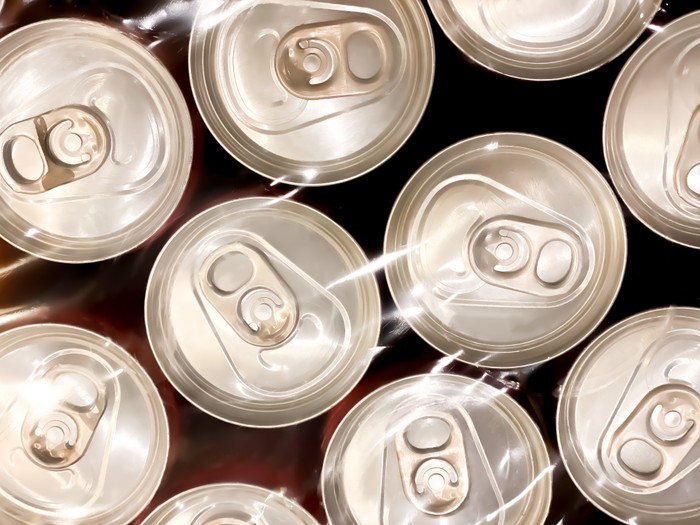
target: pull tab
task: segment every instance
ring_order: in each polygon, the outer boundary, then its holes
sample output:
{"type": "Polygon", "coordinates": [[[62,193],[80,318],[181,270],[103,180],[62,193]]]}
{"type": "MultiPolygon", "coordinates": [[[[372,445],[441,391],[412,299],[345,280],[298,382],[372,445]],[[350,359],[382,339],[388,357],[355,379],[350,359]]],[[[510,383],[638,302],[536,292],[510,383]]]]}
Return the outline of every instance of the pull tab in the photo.
{"type": "Polygon", "coordinates": [[[446,515],[460,507],[467,497],[469,490],[469,475],[467,467],[466,450],[462,433],[454,418],[447,414],[438,414],[422,417],[413,421],[401,432],[396,432],[395,443],[403,489],[407,497],[415,507],[427,514],[436,515],[446,515]]]}
{"type": "Polygon", "coordinates": [[[611,463],[619,475],[631,483],[644,487],[652,487],[668,481],[678,469],[691,450],[700,441],[700,397],[697,392],[681,385],[666,385],[653,390],[640,402],[629,417],[614,433],[609,452],[611,463]]]}
{"type": "Polygon", "coordinates": [[[595,255],[591,238],[578,223],[498,181],[478,174],[454,175],[436,185],[426,197],[418,210],[408,239],[418,247],[409,254],[410,266],[420,272],[426,301],[440,301],[440,309],[465,306],[545,308],[564,304],[577,296],[590,280],[593,272],[595,255]]]}
{"type": "Polygon", "coordinates": [[[679,195],[682,198],[689,204],[696,207],[700,207],[700,106],[698,106],[692,114],[680,152],[675,165],[674,174],[674,182],[679,195]]]}
{"type": "Polygon", "coordinates": [[[38,194],[85,177],[94,173],[101,167],[108,155],[110,147],[110,136],[105,122],[92,110],[84,106],[65,106],[11,125],[0,134],[0,141],[5,169],[2,173],[3,177],[15,192],[25,194],[38,194]]]}
{"type": "Polygon", "coordinates": [[[568,293],[575,285],[580,272],[581,258],[578,240],[563,229],[553,224],[542,223],[521,219],[502,219],[496,218],[481,224],[467,242],[467,256],[473,260],[473,267],[481,279],[490,284],[545,297],[553,297],[568,293]]]}
{"type": "Polygon", "coordinates": [[[387,429],[383,461],[380,508],[381,525],[391,525],[402,522],[410,515],[412,525],[433,525],[438,522],[477,523],[488,525],[504,525],[505,515],[504,500],[471,417],[461,404],[455,402],[455,397],[423,391],[393,406],[387,429]]]}
{"type": "Polygon", "coordinates": [[[311,100],[368,94],[377,90],[389,82],[393,58],[391,37],[389,29],[369,18],[339,21],[335,23],[309,24],[297,27],[282,38],[277,50],[275,64],[278,79],[287,90],[298,98],[311,100]]]}
{"type": "Polygon", "coordinates": [[[603,468],[630,492],[642,494],[659,492],[675,484],[700,465],[700,369],[700,332],[684,328],[669,330],[653,341],[642,355],[638,365],[603,432],[600,441],[600,458],[603,468]]]}
{"type": "Polygon", "coordinates": [[[106,407],[106,392],[104,386],[85,370],[69,366],[58,365],[48,370],[41,378],[37,387],[45,392],[46,402],[31,408],[22,425],[22,443],[25,451],[30,458],[41,467],[49,469],[64,469],[76,463],[85,453],[106,407]]]}
{"type": "Polygon", "coordinates": [[[205,261],[200,272],[201,287],[206,298],[219,312],[242,339],[250,344],[262,347],[270,347],[282,344],[295,332],[299,316],[298,306],[292,291],[262,253],[247,244],[237,242],[214,251],[205,261]]]}

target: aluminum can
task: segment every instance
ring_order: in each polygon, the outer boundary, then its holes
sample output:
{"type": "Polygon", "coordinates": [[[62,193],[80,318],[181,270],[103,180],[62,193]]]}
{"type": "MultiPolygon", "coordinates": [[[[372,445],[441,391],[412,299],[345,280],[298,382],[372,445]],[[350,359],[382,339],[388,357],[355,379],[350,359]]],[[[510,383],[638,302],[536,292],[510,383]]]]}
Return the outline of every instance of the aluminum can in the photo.
{"type": "Polygon", "coordinates": [[[434,53],[432,35],[427,16],[419,0],[332,0],[325,2],[310,0],[204,1],[195,19],[189,50],[190,76],[195,99],[205,122],[214,136],[229,153],[247,167],[278,182],[307,186],[314,186],[338,183],[364,174],[388,159],[410,136],[424,112],[432,87],[434,72],[434,53]]]}
{"type": "Polygon", "coordinates": [[[133,249],[154,235],[173,212],[187,184],[192,157],[192,126],[184,98],[172,76],[146,48],[128,36],[104,24],[75,19],[59,19],[40,22],[19,29],[0,40],[0,121],[0,197],[4,211],[0,219],[0,237],[35,256],[61,262],[80,263],[107,259],[133,249]]]}
{"type": "Polygon", "coordinates": [[[662,0],[575,0],[557,1],[531,0],[514,2],[507,0],[470,1],[466,0],[428,0],[431,10],[444,32],[463,53],[487,68],[512,77],[533,80],[553,80],[576,76],[597,68],[617,57],[637,39],[659,9],[662,0]]]}
{"type": "Polygon", "coordinates": [[[134,359],[120,347],[96,333],[66,325],[38,324],[14,329],[0,334],[0,383],[4,387],[0,400],[0,521],[4,524],[40,523],[44,525],[126,525],[149,503],[160,483],[167,461],[169,441],[166,413],[155,387],[146,373],[134,359]]]}
{"type": "Polygon", "coordinates": [[[562,388],[557,417],[557,431],[562,457],[570,475],[583,494],[602,510],[622,522],[643,525],[691,525],[700,521],[700,493],[696,490],[700,480],[700,388],[700,310],[693,308],[665,308],[637,314],[615,325],[592,342],[574,364],[562,388]]]}
{"type": "Polygon", "coordinates": [[[592,331],[604,317],[619,291],[626,260],[626,233],[620,206],[607,182],[591,164],[571,150],[547,139],[525,134],[491,134],[468,139],[441,152],[423,165],[404,187],[391,212],[385,237],[385,256],[390,262],[386,268],[388,283],[397,306],[412,328],[432,346],[462,361],[491,368],[515,368],[543,362],[572,348],[592,331]]]}
{"type": "Polygon", "coordinates": [[[633,214],[648,227],[669,240],[695,248],[700,248],[700,158],[700,83],[697,79],[700,72],[700,41],[696,38],[700,27],[700,12],[695,12],[670,23],[641,46],[623,68],[610,95],[604,121],[604,143],[606,160],[616,189],[633,214]]]}
{"type": "Polygon", "coordinates": [[[515,401],[502,392],[484,383],[462,376],[447,374],[427,374],[401,379],[373,392],[358,404],[341,423],[330,442],[323,466],[321,483],[324,502],[331,525],[391,525],[408,522],[413,525],[458,524],[541,525],[546,518],[551,497],[551,468],[545,444],[535,423],[515,401]]]}
{"type": "Polygon", "coordinates": [[[363,377],[377,343],[382,316],[377,282],[360,247],[342,228],[324,215],[304,205],[287,200],[268,198],[245,198],[218,205],[193,218],[170,239],[155,262],[148,284],[145,308],[149,340],[162,370],[176,388],[196,406],[220,419],[246,426],[273,427],[295,424],[320,414],[340,400],[363,377]]]}
{"type": "Polygon", "coordinates": [[[318,525],[317,521],[297,503],[281,494],[257,486],[237,483],[222,483],[202,486],[182,493],[165,502],[146,518],[142,525],[245,525],[253,523],[276,525],[318,525]]]}

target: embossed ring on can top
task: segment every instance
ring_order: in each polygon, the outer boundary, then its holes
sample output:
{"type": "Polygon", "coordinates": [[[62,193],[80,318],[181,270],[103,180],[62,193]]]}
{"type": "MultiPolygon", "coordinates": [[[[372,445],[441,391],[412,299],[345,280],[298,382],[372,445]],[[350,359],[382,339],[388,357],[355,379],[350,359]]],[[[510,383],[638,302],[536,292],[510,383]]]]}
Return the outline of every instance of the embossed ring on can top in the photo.
{"type": "Polygon", "coordinates": [[[597,68],[612,60],[628,48],[640,36],[660,7],[661,0],[462,0],[428,0],[431,10],[444,32],[463,53],[487,68],[509,76],[531,80],[554,80],[576,76],[597,68]]]}
{"type": "Polygon", "coordinates": [[[626,64],[616,81],[609,99],[604,122],[604,143],[606,160],[616,189],[633,214],[648,227],[669,240],[694,248],[700,248],[700,84],[698,80],[700,73],[700,13],[696,12],[673,21],[642,45],[626,64]]]}
{"type": "Polygon", "coordinates": [[[586,160],[561,144],[533,135],[503,133],[475,137],[451,146],[425,163],[404,187],[391,212],[385,238],[386,273],[390,290],[403,317],[422,338],[439,350],[469,364],[495,368],[513,368],[537,364],[559,355],[579,343],[602,321],[618,293],[624,271],[627,251],[625,226],[620,206],[603,176],[586,160]]]}
{"type": "Polygon", "coordinates": [[[165,409],[153,383],[141,366],[122,348],[96,333],[66,325],[38,324],[10,330],[0,335],[0,491],[0,523],[12,525],[39,523],[50,525],[123,525],[130,522],[146,507],[159,485],[165,469],[169,446],[169,434],[165,409]]]}
{"type": "Polygon", "coordinates": [[[601,510],[622,522],[643,525],[692,525],[700,521],[700,494],[697,489],[700,479],[700,333],[700,309],[675,307],[649,311],[632,316],[604,332],[587,347],[574,364],[562,388],[557,415],[557,432],[563,461],[572,479],[584,495],[601,510]]]}
{"type": "Polygon", "coordinates": [[[319,415],[343,398],[361,378],[368,366],[377,343],[382,316],[377,281],[362,250],[347,232],[325,215],[297,202],[270,198],[248,198],[228,202],[208,209],[185,224],[167,243],[153,267],[146,294],[146,324],[151,345],[162,370],[177,389],[197,407],[223,420],[252,427],[276,427],[294,424],[319,415]]]}
{"type": "Polygon", "coordinates": [[[253,485],[238,483],[223,483],[201,486],[179,494],[162,504],[143,521],[142,525],[246,525],[250,524],[261,525],[318,525],[317,521],[297,503],[281,494],[253,485]]]}
{"type": "Polygon", "coordinates": [[[254,171],[280,182],[305,186],[317,186],[343,182],[368,172],[392,156],[411,135],[423,114],[432,88],[435,57],[429,20],[419,0],[326,1],[304,0],[226,0],[203,3],[196,16],[189,49],[190,76],[194,95],[203,118],[213,135],[232,156],[254,171]]]}
{"type": "Polygon", "coordinates": [[[545,445],[538,428],[526,412],[508,395],[480,381],[452,374],[427,374],[402,379],[376,390],[357,404],[340,423],[329,443],[321,474],[323,500],[331,525],[393,525],[398,523],[455,525],[470,524],[509,525],[542,525],[547,517],[551,496],[551,467],[545,445]]]}
{"type": "Polygon", "coordinates": [[[0,219],[0,236],[17,247],[39,257],[61,262],[77,263],[104,260],[129,251],[152,237],[171,215],[185,190],[192,159],[193,139],[191,121],[183,95],[169,72],[145,47],[122,32],[103,24],[77,19],[56,19],[33,24],[14,31],[0,41],[0,199],[4,210],[0,219]]]}

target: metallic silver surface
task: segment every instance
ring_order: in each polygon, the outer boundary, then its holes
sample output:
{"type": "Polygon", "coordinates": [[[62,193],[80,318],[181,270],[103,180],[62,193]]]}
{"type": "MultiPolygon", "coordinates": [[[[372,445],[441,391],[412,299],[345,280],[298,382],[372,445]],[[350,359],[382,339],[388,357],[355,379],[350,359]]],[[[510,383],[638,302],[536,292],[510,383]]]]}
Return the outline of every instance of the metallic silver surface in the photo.
{"type": "Polygon", "coordinates": [[[0,40],[0,180],[0,198],[4,209],[0,222],[0,236],[17,247],[45,259],[76,263],[106,259],[130,250],[147,240],[162,226],[177,205],[188,180],[192,154],[192,131],[188,109],[178,86],[163,65],[142,45],[109,26],[79,19],[56,19],[22,27],[0,40]]]}
{"type": "Polygon", "coordinates": [[[65,325],[38,324],[10,330],[0,336],[0,523],[12,525],[32,523],[47,525],[123,525],[130,522],[150,501],[160,482],[165,468],[169,445],[168,426],[164,407],[150,378],[132,357],[112,342],[92,332],[65,325]]]}
{"type": "Polygon", "coordinates": [[[604,122],[604,142],[606,159],[615,188],[635,216],[654,231],[672,241],[696,248],[700,247],[700,140],[700,84],[697,79],[700,72],[700,13],[696,12],[672,22],[642,45],[630,59],[621,72],[610,96],[604,122]]]}
{"type": "Polygon", "coordinates": [[[700,310],[693,308],[668,308],[645,312],[622,321],[594,340],[574,364],[562,389],[557,417],[557,431],[563,460],[573,480],[588,499],[605,512],[623,522],[644,525],[691,525],[700,521],[700,494],[696,489],[700,481],[700,384],[700,310]]]}
{"type": "Polygon", "coordinates": [[[256,486],[238,483],[223,483],[198,487],[177,495],[161,505],[146,518],[142,525],[318,525],[317,521],[296,502],[278,493],[256,486]]]}
{"type": "Polygon", "coordinates": [[[190,44],[190,74],[193,91],[200,111],[211,132],[227,151],[250,169],[280,182],[308,186],[338,183],[366,173],[389,158],[410,136],[424,112],[432,87],[434,71],[434,53],[432,35],[426,14],[419,0],[333,0],[326,2],[311,0],[215,0],[202,3],[195,21],[190,44]]]}
{"type": "Polygon", "coordinates": [[[409,181],[397,199],[388,222],[385,243],[387,282],[400,311],[414,330],[435,348],[465,362],[495,368],[521,367],[548,360],[568,350],[590,333],[604,317],[619,291],[626,260],[626,234],[621,210],[609,186],[593,166],[568,148],[546,139],[525,134],[494,134],[472,138],[448,148],[428,161],[409,181]]]}
{"type": "Polygon", "coordinates": [[[183,226],[164,247],[152,270],[146,297],[146,322],[151,345],[163,370],[175,387],[196,406],[222,420],[249,426],[270,427],[289,425],[314,417],[340,400],[360,379],[367,367],[378,338],[381,314],[377,282],[360,247],[345,231],[321,213],[292,201],[267,198],[249,198],[228,202],[207,210],[183,226]]]}
{"type": "Polygon", "coordinates": [[[493,387],[466,377],[439,373],[402,379],[373,392],[354,407],[337,428],[328,446],[321,477],[324,504],[332,525],[393,525],[399,523],[422,525],[482,524],[487,525],[541,525],[547,516],[551,495],[551,468],[545,445],[537,427],[527,414],[514,400],[493,387]]]}
{"type": "Polygon", "coordinates": [[[659,9],[662,0],[428,0],[431,10],[445,33],[461,51],[489,69],[514,77],[535,80],[552,80],[575,76],[599,67],[619,55],[637,39],[659,9]]]}

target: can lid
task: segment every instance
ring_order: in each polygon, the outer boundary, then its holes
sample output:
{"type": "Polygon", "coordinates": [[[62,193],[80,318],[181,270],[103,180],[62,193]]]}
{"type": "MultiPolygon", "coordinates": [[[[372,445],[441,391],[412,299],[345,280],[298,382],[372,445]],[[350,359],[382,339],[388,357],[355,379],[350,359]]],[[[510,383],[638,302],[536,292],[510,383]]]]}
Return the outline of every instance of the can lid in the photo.
{"type": "Polygon", "coordinates": [[[518,1],[516,5],[506,0],[486,0],[478,2],[427,0],[441,28],[460,50],[485,67],[512,77],[533,80],[553,80],[575,76],[600,67],[620,54],[638,38],[660,7],[661,0],[582,0],[550,1],[536,0],[518,1]]]}
{"type": "Polygon", "coordinates": [[[644,43],[624,66],[614,86],[609,99],[604,122],[604,143],[606,159],[614,185],[632,213],[651,229],[672,241],[700,249],[700,107],[700,41],[697,37],[700,26],[700,12],[694,12],[669,24],[644,43]]]}
{"type": "Polygon", "coordinates": [[[221,204],[193,218],[172,237],[159,256],[152,271],[146,295],[146,323],[151,345],[166,376],[185,397],[203,410],[223,420],[249,426],[270,427],[289,425],[314,417],[340,400],[359,380],[367,368],[378,339],[381,315],[378,287],[373,272],[362,271],[369,262],[356,242],[331,219],[304,205],[290,201],[267,198],[247,198],[221,204]]]}
{"type": "Polygon", "coordinates": [[[189,48],[190,75],[194,96],[204,120],[214,136],[231,155],[254,171],[280,182],[305,186],[317,186],[342,182],[366,173],[389,158],[410,136],[424,112],[432,87],[434,72],[434,50],[429,20],[419,0],[320,1],[310,0],[254,0],[243,2],[225,1],[202,3],[195,20],[189,48]]]}
{"type": "Polygon", "coordinates": [[[0,398],[0,506],[1,522],[13,525],[37,522],[82,525],[121,525],[131,521],[149,502],[161,480],[167,460],[169,439],[166,414],[155,387],[146,373],[130,355],[111,341],[92,332],[66,325],[39,324],[22,327],[0,334],[0,382],[3,386],[3,394],[0,398]]]}
{"type": "Polygon", "coordinates": [[[0,219],[0,236],[12,244],[39,257],[64,262],[86,262],[106,259],[135,248],[154,234],[168,218],[182,196],[189,174],[193,145],[192,128],[186,103],[174,79],[160,62],[142,45],[107,25],[76,19],[55,19],[34,24],[18,29],[0,40],[0,161],[0,197],[5,210],[0,219]]]}
{"type": "Polygon", "coordinates": [[[575,484],[600,509],[621,521],[643,525],[688,525],[697,523],[700,518],[700,493],[696,490],[700,480],[700,389],[700,310],[693,308],[667,308],[642,313],[627,319],[609,329],[589,345],[573,366],[562,389],[557,416],[557,431],[563,460],[575,484]]]}
{"type": "Polygon", "coordinates": [[[324,503],[331,525],[387,525],[409,522],[414,525],[442,524],[541,525],[546,519],[551,497],[551,467],[544,442],[534,422],[514,400],[493,387],[466,377],[447,374],[428,374],[402,379],[373,392],[351,410],[334,433],[324,460],[321,483],[324,503]]]}
{"type": "Polygon", "coordinates": [[[161,505],[146,518],[142,525],[283,525],[318,525],[317,521],[297,503],[279,493],[256,486],[238,483],[222,483],[198,487],[177,495],[161,505]]]}
{"type": "Polygon", "coordinates": [[[606,314],[618,292],[626,261],[626,234],[622,213],[613,193],[600,173],[587,161],[568,148],[543,138],[524,134],[494,134],[472,138],[452,146],[432,158],[410,179],[397,199],[388,222],[384,251],[392,261],[386,268],[389,287],[400,310],[414,330],[436,348],[465,362],[496,368],[509,368],[530,365],[550,359],[568,350],[590,333],[606,314]]]}

